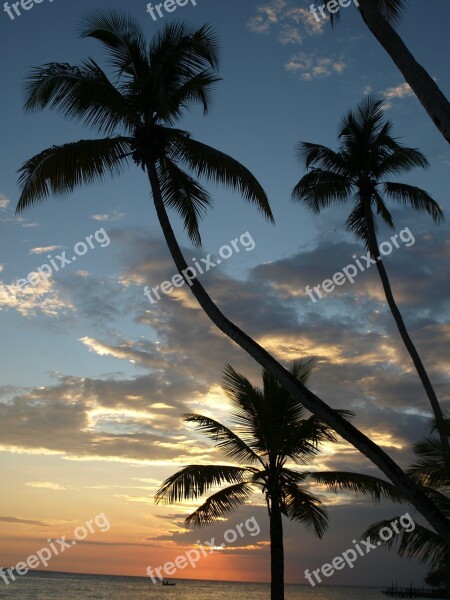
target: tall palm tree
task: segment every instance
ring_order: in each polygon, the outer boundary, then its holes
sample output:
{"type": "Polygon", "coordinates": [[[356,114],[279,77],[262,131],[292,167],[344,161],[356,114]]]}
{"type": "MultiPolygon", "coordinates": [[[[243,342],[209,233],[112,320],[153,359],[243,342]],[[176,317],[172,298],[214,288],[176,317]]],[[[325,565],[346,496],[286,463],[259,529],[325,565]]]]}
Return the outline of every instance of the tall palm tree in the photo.
{"type": "MultiPolygon", "coordinates": [[[[267,198],[261,186],[246,168],[230,157],[191,138],[190,134],[175,127],[187,108],[199,102],[206,112],[210,106],[212,86],[217,82],[218,54],[217,40],[208,26],[194,30],[180,24],[168,25],[149,44],[138,23],[120,11],[93,11],[83,20],[80,35],[98,40],[106,48],[112,70],[112,80],[92,58],[78,66],[65,63],[50,63],[35,69],[27,80],[25,109],[30,111],[48,108],[59,110],[65,117],[77,119],[93,127],[102,138],[75,142],[49,148],[24,163],[20,171],[21,194],[17,208],[18,213],[53,194],[60,195],[70,193],[83,184],[102,181],[107,177],[119,174],[133,160],[148,176],[158,219],[175,265],[181,274],[188,267],[169,220],[167,209],[174,209],[180,213],[191,240],[200,243],[198,220],[212,200],[198,181],[199,177],[226,185],[239,192],[258,207],[269,220],[273,218],[267,198]],[[124,135],[112,135],[118,130],[124,131],[124,135]]],[[[190,285],[190,290],[212,322],[290,390],[303,404],[372,461],[406,494],[432,525],[450,540],[450,526],[440,512],[383,450],[297,380],[263,348],[226,317],[213,302],[199,281],[195,279],[190,285]]]]}
{"type": "MultiPolygon", "coordinates": [[[[407,0],[359,0],[359,12],[367,27],[391,58],[434,123],[445,139],[450,143],[450,103],[433,78],[416,60],[396,31],[396,27],[407,4],[407,0]]],[[[332,22],[340,17],[340,11],[336,15],[332,15],[332,22]]]]}
{"type": "MultiPolygon", "coordinates": [[[[353,233],[357,239],[363,243],[376,265],[388,304],[404,344],[413,362],[428,397],[437,422],[443,424],[443,413],[428,375],[406,327],[393,295],[388,276],[379,252],[377,236],[377,216],[390,227],[394,226],[392,216],[386,204],[386,199],[419,211],[426,211],[437,224],[444,219],[440,206],[426,191],[410,185],[385,180],[391,176],[410,171],[414,167],[427,167],[428,163],[424,155],[416,149],[404,146],[391,136],[392,122],[385,119],[382,102],[370,95],[354,111],[350,111],[343,119],[338,132],[339,148],[335,151],[318,144],[303,142],[298,145],[298,156],[308,171],[294,188],[292,198],[315,213],[334,204],[343,204],[351,200],[352,209],[346,223],[347,230],[353,233]]],[[[447,451],[450,466],[450,450],[447,437],[442,434],[442,442],[447,451]]]]}
{"type": "MultiPolygon", "coordinates": [[[[336,490],[343,489],[369,494],[377,501],[382,496],[395,501],[401,498],[393,485],[378,478],[355,473],[298,471],[295,467],[309,465],[318,452],[321,442],[336,442],[335,434],[317,417],[304,418],[304,406],[294,397],[267,371],[263,371],[263,388],[258,388],[228,365],[224,371],[223,388],[232,403],[231,422],[233,429],[206,416],[195,414],[184,415],[184,421],[195,424],[198,430],[214,441],[216,447],[227,457],[238,463],[237,465],[189,465],[165,480],[155,497],[157,503],[164,501],[168,503],[199,498],[216,486],[226,484],[227,486],[208,497],[185,521],[188,525],[201,526],[222,518],[252,496],[256,487],[264,494],[270,519],[271,563],[271,600],[284,600],[284,560],[282,515],[311,527],[321,539],[327,527],[327,513],[320,499],[306,488],[308,480],[325,484],[336,490]]],[[[290,370],[291,375],[306,385],[310,375],[313,362],[309,359],[294,362],[290,370]]],[[[339,411],[344,418],[349,416],[348,411],[339,411]]]]}
{"type": "MultiPolygon", "coordinates": [[[[408,472],[441,509],[444,514],[450,519],[450,468],[445,459],[445,453],[440,437],[435,435],[438,428],[437,423],[434,423],[431,435],[413,446],[418,459],[408,470],[408,472]]],[[[402,530],[400,534],[383,543],[390,549],[395,548],[400,556],[419,559],[423,563],[428,564],[431,570],[427,578],[431,584],[435,581],[444,584],[450,593],[450,546],[435,531],[416,523],[414,530],[409,532],[402,530]]],[[[393,519],[376,523],[370,526],[364,535],[373,535],[383,527],[388,525],[393,519]]],[[[450,439],[450,419],[446,418],[443,425],[443,434],[450,439]]]]}

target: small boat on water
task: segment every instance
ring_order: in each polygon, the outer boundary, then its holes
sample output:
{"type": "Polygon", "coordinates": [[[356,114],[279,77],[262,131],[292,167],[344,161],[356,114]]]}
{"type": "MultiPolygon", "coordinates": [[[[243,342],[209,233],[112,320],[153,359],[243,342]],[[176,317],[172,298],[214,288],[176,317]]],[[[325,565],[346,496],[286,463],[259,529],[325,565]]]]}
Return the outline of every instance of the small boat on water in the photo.
{"type": "Polygon", "coordinates": [[[168,580],[164,581],[163,579],[162,585],[165,586],[174,586],[177,584],[175,583],[170,583],[168,580]]]}

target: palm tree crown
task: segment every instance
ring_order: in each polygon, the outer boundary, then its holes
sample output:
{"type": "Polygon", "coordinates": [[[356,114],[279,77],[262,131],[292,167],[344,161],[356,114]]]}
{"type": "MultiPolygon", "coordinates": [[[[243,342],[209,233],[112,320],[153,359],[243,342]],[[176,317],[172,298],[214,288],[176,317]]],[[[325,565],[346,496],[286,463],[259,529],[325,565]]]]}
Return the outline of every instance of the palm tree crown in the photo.
{"type": "Polygon", "coordinates": [[[100,139],[84,140],[50,148],[31,158],[21,167],[19,181],[22,191],[17,208],[19,212],[50,195],[71,193],[79,185],[99,181],[110,175],[118,175],[132,160],[148,172],[149,165],[155,165],[165,207],[176,210],[181,216],[191,241],[200,245],[199,219],[211,202],[211,197],[196,178],[201,178],[226,185],[240,192],[246,200],[255,203],[268,219],[273,220],[268,200],[261,186],[249,171],[238,162],[225,154],[193,139],[189,133],[176,127],[184,112],[197,103],[201,104],[205,113],[209,110],[214,85],[218,82],[219,51],[216,37],[209,25],[194,29],[182,23],[170,23],[148,44],[138,23],[120,11],[98,10],[85,17],[80,26],[80,36],[94,38],[106,46],[111,72],[110,78],[91,57],[77,67],[64,63],[50,63],[34,69],[25,84],[25,108],[30,111],[47,107],[58,110],[66,117],[78,119],[104,137],[100,139]]]}
{"type": "Polygon", "coordinates": [[[442,211],[436,201],[425,191],[417,187],[401,183],[389,181],[385,179],[409,171],[415,167],[428,167],[428,161],[419,150],[401,145],[392,135],[392,122],[386,120],[383,108],[383,102],[369,95],[354,111],[350,111],[342,120],[338,133],[339,147],[336,152],[322,145],[305,142],[300,143],[297,150],[298,157],[305,165],[308,171],[294,188],[292,194],[293,200],[301,203],[316,214],[334,203],[343,204],[352,199],[353,208],[346,222],[347,227],[369,250],[373,249],[371,244],[372,232],[377,230],[376,216],[378,215],[390,228],[394,226],[392,216],[386,205],[386,199],[408,206],[418,211],[425,211],[438,223],[444,219],[442,211]]]}

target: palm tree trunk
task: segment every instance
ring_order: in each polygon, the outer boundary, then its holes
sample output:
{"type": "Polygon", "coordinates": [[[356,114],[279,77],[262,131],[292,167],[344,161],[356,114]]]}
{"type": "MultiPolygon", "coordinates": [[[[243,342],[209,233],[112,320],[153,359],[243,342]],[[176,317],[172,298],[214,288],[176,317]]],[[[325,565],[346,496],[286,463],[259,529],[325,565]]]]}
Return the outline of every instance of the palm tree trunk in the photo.
{"type": "Polygon", "coordinates": [[[412,360],[430,402],[435,418],[445,458],[450,468],[450,452],[449,439],[444,429],[445,421],[443,412],[425,368],[412,340],[408,333],[401,314],[396,304],[391,288],[387,273],[381,258],[378,253],[378,242],[372,218],[368,215],[369,249],[372,257],[376,262],[377,269],[382,283],[385,296],[403,342],[412,360]]]}
{"type": "Polygon", "coordinates": [[[270,508],[270,538],[271,560],[271,600],[284,600],[284,560],[283,531],[282,516],[279,503],[272,500],[270,508]]]}
{"type": "MultiPolygon", "coordinates": [[[[196,278],[191,284],[191,291],[208,317],[225,335],[234,341],[257,362],[270,373],[295,397],[312,413],[316,415],[375,464],[397,486],[399,490],[417,509],[450,546],[450,521],[419,488],[381,448],[309,390],[294,377],[263,348],[232,322],[219,310],[196,278]]],[[[157,170],[154,163],[147,163],[147,169],[157,215],[168,247],[179,273],[186,269],[187,265],[172,228],[163,202],[157,170]]]]}
{"type": "Polygon", "coordinates": [[[359,10],[364,21],[371,32],[389,55],[404,77],[442,135],[450,144],[450,103],[430,75],[415,59],[393,27],[384,19],[376,5],[375,0],[360,0],[359,10]]]}

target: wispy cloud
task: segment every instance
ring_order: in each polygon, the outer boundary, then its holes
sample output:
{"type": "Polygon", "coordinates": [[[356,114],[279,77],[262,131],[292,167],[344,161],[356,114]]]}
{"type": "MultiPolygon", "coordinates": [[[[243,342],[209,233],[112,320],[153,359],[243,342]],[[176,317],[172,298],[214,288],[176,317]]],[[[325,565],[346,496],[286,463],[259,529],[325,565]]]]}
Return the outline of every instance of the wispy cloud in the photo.
{"type": "Polygon", "coordinates": [[[0,194],[0,210],[6,210],[8,207],[10,203],[10,200],[4,196],[0,194]]]}
{"type": "Polygon", "coordinates": [[[289,0],[272,0],[257,7],[256,15],[250,19],[247,25],[252,32],[262,34],[268,34],[274,32],[277,36],[278,40],[283,44],[288,44],[292,43],[301,44],[303,40],[303,35],[314,35],[322,33],[324,27],[327,23],[327,20],[316,21],[310,10],[294,6],[289,0]]]}
{"type": "Polygon", "coordinates": [[[285,65],[285,69],[291,72],[299,73],[302,79],[306,81],[310,81],[314,79],[328,77],[334,74],[341,74],[346,67],[345,61],[341,58],[339,59],[327,57],[318,57],[304,53],[297,53],[290,58],[289,62],[285,65]]]}
{"type": "Polygon", "coordinates": [[[397,86],[388,88],[382,93],[386,99],[403,98],[414,95],[412,90],[410,86],[406,82],[397,86]]]}
{"type": "Polygon", "coordinates": [[[387,111],[392,108],[392,101],[396,99],[403,99],[414,95],[414,94],[410,86],[405,82],[396,86],[388,88],[380,93],[384,97],[385,101],[383,105],[383,110],[387,111]]]}
{"type": "Polygon", "coordinates": [[[0,522],[3,522],[17,524],[30,525],[42,527],[48,527],[48,524],[41,521],[26,519],[14,517],[6,517],[0,516],[0,522]]]}
{"type": "Polygon", "coordinates": [[[38,482],[28,482],[24,485],[30,486],[28,487],[40,488],[58,491],[65,491],[70,489],[72,488],[68,486],[64,486],[56,483],[50,482],[42,482],[36,481],[38,482]]]}
{"type": "Polygon", "coordinates": [[[116,210],[115,209],[112,213],[108,213],[98,214],[91,215],[91,218],[96,221],[102,222],[111,221],[118,221],[126,215],[116,210]]]}
{"type": "Polygon", "coordinates": [[[19,285],[23,280],[19,280],[8,284],[0,279],[0,311],[7,308],[16,310],[20,314],[25,317],[29,317],[34,316],[38,310],[47,316],[54,317],[69,310],[73,311],[75,308],[73,304],[61,297],[54,287],[54,281],[51,279],[40,278],[34,286],[28,285],[19,285]]]}
{"type": "Polygon", "coordinates": [[[32,255],[38,255],[43,254],[57,250],[64,248],[62,246],[54,245],[50,245],[52,246],[40,247],[36,247],[29,250],[29,254],[32,255]]]}

